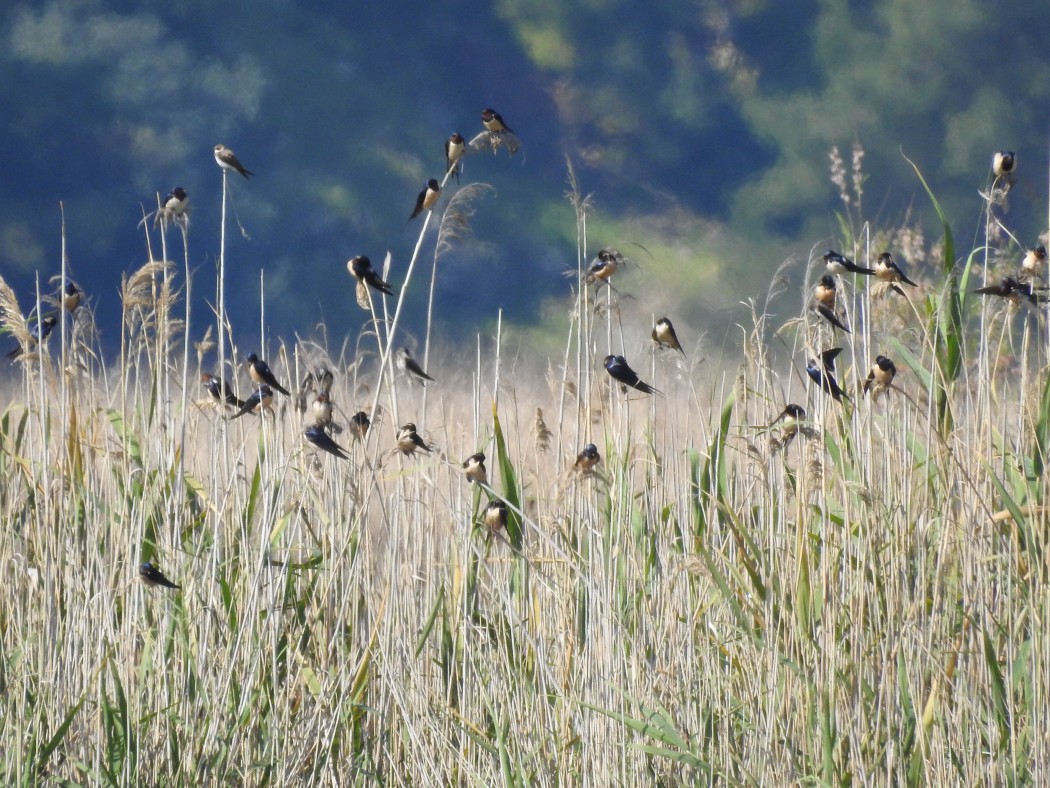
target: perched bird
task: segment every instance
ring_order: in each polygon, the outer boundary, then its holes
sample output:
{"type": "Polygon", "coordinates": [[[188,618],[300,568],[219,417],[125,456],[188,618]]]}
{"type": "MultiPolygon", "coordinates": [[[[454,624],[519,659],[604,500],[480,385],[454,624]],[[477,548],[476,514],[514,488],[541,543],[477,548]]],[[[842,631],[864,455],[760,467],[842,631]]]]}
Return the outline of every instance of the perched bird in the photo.
{"type": "MultiPolygon", "coordinates": [[[[57,315],[47,315],[41,320],[33,324],[29,330],[31,344],[37,344],[41,341],[47,338],[58,322],[57,315]]],[[[7,354],[7,357],[14,360],[23,355],[23,346],[19,344],[7,354]]]]}
{"type": "Polygon", "coordinates": [[[875,264],[875,274],[876,278],[882,281],[893,283],[901,282],[913,287],[918,286],[907,277],[899,266],[894,260],[891,252],[883,252],[878,257],[875,264]]]}
{"type": "Polygon", "coordinates": [[[408,376],[410,380],[415,380],[425,386],[427,381],[433,382],[434,379],[425,372],[421,367],[412,357],[407,347],[403,347],[398,350],[396,360],[396,367],[408,376]]]}
{"type": "Polygon", "coordinates": [[[843,397],[849,400],[834,378],[834,361],[836,356],[842,352],[842,347],[828,349],[821,353],[821,359],[819,363],[816,359],[811,359],[806,368],[807,374],[821,389],[832,396],[835,400],[840,402],[843,397]]]}
{"type": "Polygon", "coordinates": [[[603,282],[608,282],[613,275],[617,272],[620,265],[625,259],[616,249],[601,249],[587,268],[587,279],[588,283],[603,282]]]}
{"type": "Polygon", "coordinates": [[[479,452],[472,455],[466,460],[462,464],[465,474],[470,482],[485,485],[487,484],[487,471],[484,463],[486,458],[484,454],[479,452]]]}
{"type": "Polygon", "coordinates": [[[367,433],[370,426],[370,420],[367,414],[363,411],[359,411],[352,416],[350,420],[350,431],[354,438],[359,439],[363,439],[367,433]]]}
{"type": "Polygon", "coordinates": [[[1016,157],[1014,151],[997,151],[993,157],[993,172],[996,178],[1002,177],[1014,171],[1016,164],[1016,157]]]}
{"type": "Polygon", "coordinates": [[[64,309],[70,312],[74,312],[79,306],[82,299],[83,293],[77,285],[71,281],[67,281],[63,294],[62,301],[64,309]]]}
{"type": "Polygon", "coordinates": [[[678,339],[672,323],[667,317],[662,317],[656,323],[651,334],[653,340],[661,347],[666,347],[679,351],[685,356],[684,350],[678,339]]]}
{"type": "Polygon", "coordinates": [[[299,385],[296,394],[296,408],[298,412],[304,413],[307,406],[307,396],[314,391],[326,394],[330,393],[334,380],[334,374],[324,366],[318,366],[315,370],[308,372],[299,385]]]}
{"type": "Polygon", "coordinates": [[[405,455],[411,455],[418,447],[427,452],[432,451],[418,434],[414,423],[407,423],[400,428],[397,437],[397,450],[399,450],[405,455]]]}
{"type": "Polygon", "coordinates": [[[228,419],[231,420],[238,418],[246,413],[253,412],[259,413],[268,412],[273,413],[271,406],[273,397],[273,392],[269,385],[262,384],[243,404],[238,412],[228,419]]]}
{"type": "Polygon", "coordinates": [[[259,359],[255,353],[250,353],[247,358],[247,366],[249,375],[253,381],[260,384],[264,383],[286,396],[290,396],[290,392],[278,383],[268,364],[263,360],[259,359]]]}
{"type": "Polygon", "coordinates": [[[386,295],[393,295],[393,292],[387,283],[382,280],[372,267],[369,257],[361,255],[350,259],[347,264],[348,271],[359,281],[386,295]]]}
{"type": "Polygon", "coordinates": [[[806,417],[806,411],[800,405],[788,403],[784,409],[769,426],[769,429],[782,422],[780,445],[780,449],[786,449],[798,433],[800,424],[806,417]]]}
{"type": "Polygon", "coordinates": [[[217,377],[207,372],[203,372],[200,377],[202,384],[216,402],[224,403],[239,408],[243,408],[245,403],[234,394],[229,382],[225,380],[221,380],[217,377]]]}
{"type": "Polygon", "coordinates": [[[849,329],[844,323],[840,321],[836,313],[836,285],[834,277],[826,273],[817,284],[814,291],[814,302],[812,309],[834,327],[847,333],[851,333],[849,329]]]}
{"type": "Polygon", "coordinates": [[[485,128],[488,132],[499,133],[506,132],[515,133],[505,123],[501,115],[490,108],[486,108],[482,114],[482,121],[485,128]]]}
{"type": "Polygon", "coordinates": [[[1041,300],[1045,302],[1046,296],[1038,296],[1034,293],[1030,283],[1022,283],[1010,275],[1002,278],[998,285],[992,285],[976,289],[972,292],[979,294],[999,296],[1008,299],[1013,306],[1019,306],[1025,302],[1032,305],[1037,305],[1041,300]]]}
{"type": "Polygon", "coordinates": [[[251,177],[254,173],[246,169],[241,163],[234,152],[221,143],[214,146],[214,157],[217,164],[224,170],[233,170],[237,172],[247,179],[251,177]]]}
{"type": "Polygon", "coordinates": [[[494,534],[507,526],[508,518],[508,510],[505,502],[499,499],[492,499],[485,507],[482,518],[485,525],[491,534],[494,534]]]}
{"type": "Polygon", "coordinates": [[[604,360],[605,368],[609,375],[624,386],[628,386],[647,394],[660,393],[656,389],[640,380],[638,376],[623,356],[609,355],[604,360]]]}
{"type": "Polygon", "coordinates": [[[573,468],[585,474],[590,474],[595,466],[601,461],[601,457],[595,444],[589,442],[578,454],[573,468]]]}
{"type": "Polygon", "coordinates": [[[874,363],[863,385],[864,394],[871,392],[873,399],[877,398],[878,394],[890,387],[896,374],[896,368],[894,364],[887,356],[877,355],[874,363]]]}
{"type": "Polygon", "coordinates": [[[427,182],[425,186],[419,193],[417,197],[414,209],[407,222],[409,222],[424,211],[432,209],[436,203],[440,195],[440,185],[436,179],[431,178],[427,182]]]}
{"type": "Polygon", "coordinates": [[[465,141],[459,132],[454,132],[445,143],[446,167],[446,172],[453,172],[458,182],[461,170],[460,161],[465,153],[466,147],[465,141]]]}
{"type": "Polygon", "coordinates": [[[857,265],[856,263],[837,252],[830,250],[823,257],[828,271],[833,274],[843,275],[849,273],[869,275],[875,275],[875,270],[857,265]]]}
{"type": "Polygon", "coordinates": [[[1045,246],[1041,245],[1040,246],[1026,250],[1026,254],[1022,260],[1021,269],[1018,275],[1021,279],[1044,279],[1043,274],[1046,268],[1047,254],[1045,246]]]}
{"type": "Polygon", "coordinates": [[[315,424],[324,427],[332,424],[333,407],[328,393],[319,391],[312,403],[312,410],[315,424]]]}
{"type": "Polygon", "coordinates": [[[142,583],[150,587],[164,587],[174,589],[179,589],[180,587],[165,576],[161,570],[148,561],[140,565],[138,572],[139,578],[142,583]]]}
{"type": "Polygon", "coordinates": [[[180,186],[176,186],[162,201],[160,207],[156,213],[154,224],[172,221],[183,224],[188,218],[188,209],[189,205],[187,192],[180,186]]]}
{"type": "Polygon", "coordinates": [[[305,439],[316,447],[341,459],[349,459],[349,455],[327,434],[322,426],[318,424],[308,426],[303,433],[305,439]]]}

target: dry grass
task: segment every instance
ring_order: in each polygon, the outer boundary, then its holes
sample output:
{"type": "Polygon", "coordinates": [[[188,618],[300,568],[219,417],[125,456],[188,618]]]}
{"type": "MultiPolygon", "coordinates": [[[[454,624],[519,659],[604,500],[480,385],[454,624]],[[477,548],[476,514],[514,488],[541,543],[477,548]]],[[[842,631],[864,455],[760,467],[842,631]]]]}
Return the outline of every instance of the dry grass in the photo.
{"type": "MultiPolygon", "coordinates": [[[[971,319],[959,372],[949,379],[935,331],[900,299],[858,296],[869,327],[851,338],[839,369],[847,382],[864,376],[876,351],[898,358],[898,388],[844,409],[801,384],[774,350],[787,342],[796,361],[812,335],[769,326],[766,308],[754,310],[741,365],[720,378],[700,376],[700,359],[640,350],[651,327],[622,322],[610,287],[594,295],[586,282],[585,200],[573,186],[581,217],[579,290],[564,358],[552,362],[480,342],[472,360],[445,358],[426,393],[393,374],[388,363],[398,317],[384,312],[351,342],[353,362],[312,342],[260,351],[289,389],[322,362],[336,370],[337,422],[365,407],[375,418],[364,442],[337,435],[352,457],[344,462],[304,444],[301,414],[281,400],[276,420],[250,415],[231,422],[192,384],[199,372],[169,354],[178,331],[173,271],[149,266],[128,280],[122,370],[69,365],[78,331],[24,368],[24,384],[2,417],[0,584],[0,761],[5,783],[176,784],[539,784],[1042,783],[1050,749],[1045,733],[1048,676],[1045,449],[1050,439],[1050,393],[1035,317],[1014,317],[1002,346],[977,333],[971,319]],[[623,396],[600,368],[606,352],[621,352],[666,397],[623,396]],[[785,449],[769,424],[787,401],[805,402],[810,422],[785,449]],[[436,449],[430,456],[391,456],[396,430],[410,420],[436,449]],[[491,496],[503,497],[511,511],[508,528],[492,537],[477,518],[491,496]],[[487,454],[492,491],[467,483],[459,462],[480,449],[487,454]],[[148,588],[132,581],[148,559],[183,589],[148,588]],[[596,443],[603,459],[592,476],[572,472],[577,451],[596,443]]],[[[942,283],[926,277],[932,304],[942,283]]],[[[246,397],[247,377],[229,373],[246,397]]]]}

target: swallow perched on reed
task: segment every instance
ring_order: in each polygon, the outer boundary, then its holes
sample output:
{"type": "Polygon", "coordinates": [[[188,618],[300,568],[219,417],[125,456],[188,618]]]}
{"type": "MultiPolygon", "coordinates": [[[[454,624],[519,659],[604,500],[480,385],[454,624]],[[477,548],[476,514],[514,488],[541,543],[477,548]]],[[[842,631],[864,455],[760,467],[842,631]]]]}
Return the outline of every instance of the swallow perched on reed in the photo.
{"type": "Polygon", "coordinates": [[[507,132],[514,133],[512,129],[506,124],[500,114],[490,108],[486,108],[482,113],[482,121],[485,128],[488,132],[498,133],[507,132]]]}
{"type": "Polygon", "coordinates": [[[839,386],[834,375],[834,360],[842,350],[841,346],[821,352],[821,360],[811,359],[807,365],[806,370],[809,377],[824,391],[829,394],[837,401],[841,402],[842,398],[850,399],[839,386]]]}
{"type": "Polygon", "coordinates": [[[588,474],[592,473],[594,467],[601,461],[601,457],[596,445],[588,442],[578,454],[574,465],[574,469],[584,474],[588,474]]]}
{"type": "Polygon", "coordinates": [[[260,384],[264,383],[286,396],[290,396],[290,392],[278,383],[273,373],[267,363],[261,359],[253,352],[247,356],[247,366],[250,378],[256,383],[260,384]]]}
{"type": "MultiPolygon", "coordinates": [[[[36,345],[47,338],[59,321],[56,315],[47,315],[43,319],[36,322],[29,328],[30,340],[30,346],[36,345]]],[[[15,348],[8,353],[7,357],[14,360],[20,357],[24,352],[21,344],[18,344],[15,348]]]]}
{"type": "Polygon", "coordinates": [[[66,311],[73,312],[78,308],[81,303],[83,292],[72,280],[67,282],[62,295],[62,303],[63,307],[66,311]]]}
{"type": "Polygon", "coordinates": [[[347,266],[348,272],[359,281],[386,295],[393,295],[393,291],[389,287],[388,283],[384,282],[372,267],[369,257],[361,255],[352,258],[348,261],[347,266]]]}
{"type": "Polygon", "coordinates": [[[1047,251],[1045,246],[1041,245],[1034,248],[1026,250],[1026,253],[1022,260],[1021,267],[1018,276],[1022,280],[1043,279],[1047,261],[1047,251]]]}
{"type": "Polygon", "coordinates": [[[667,317],[662,317],[656,323],[651,334],[652,339],[661,347],[666,347],[680,352],[685,355],[684,350],[679,341],[672,323],[667,317]]]}
{"type": "Polygon", "coordinates": [[[1036,295],[1033,290],[1031,284],[1018,281],[1014,276],[1004,276],[998,285],[991,285],[973,290],[974,294],[991,295],[1006,298],[1014,307],[1025,303],[1035,306],[1041,301],[1045,302],[1046,297],[1036,295]]]}
{"type": "Polygon", "coordinates": [[[189,204],[187,192],[180,186],[176,186],[162,200],[159,208],[156,212],[154,222],[155,227],[158,223],[165,223],[169,221],[185,225],[188,219],[188,212],[189,204]]]}
{"type": "Polygon", "coordinates": [[[814,289],[814,302],[812,308],[816,312],[834,327],[847,333],[851,333],[848,327],[836,316],[836,285],[834,277],[829,274],[824,274],[814,289]]]}
{"type": "Polygon", "coordinates": [[[487,485],[487,473],[485,463],[486,457],[484,453],[479,452],[470,456],[467,460],[463,461],[462,466],[465,474],[470,482],[483,485],[487,485]]]}
{"type": "Polygon", "coordinates": [[[305,439],[316,447],[341,459],[349,459],[349,454],[332,439],[320,424],[314,424],[305,428],[303,435],[305,439]]]}
{"type": "Polygon", "coordinates": [[[628,364],[624,356],[614,355],[608,355],[604,361],[605,368],[609,375],[624,386],[633,388],[647,394],[656,394],[660,393],[657,389],[639,379],[638,375],[628,364]]]}
{"type": "Polygon", "coordinates": [[[439,183],[436,179],[431,178],[427,182],[425,186],[419,193],[417,197],[414,209],[408,220],[410,222],[425,210],[431,210],[437,202],[441,191],[439,183]]]}
{"type": "Polygon", "coordinates": [[[430,453],[431,449],[418,434],[415,423],[406,423],[400,429],[397,435],[397,448],[403,455],[411,455],[418,448],[430,453]]]}
{"type": "Polygon", "coordinates": [[[349,429],[352,436],[356,439],[364,439],[370,426],[370,419],[365,411],[360,411],[351,416],[349,429]]]}
{"type": "Polygon", "coordinates": [[[239,411],[228,419],[233,420],[249,412],[260,413],[268,412],[274,415],[272,409],[273,392],[269,385],[261,384],[257,390],[250,395],[248,399],[244,401],[239,411]]]}
{"type": "Polygon", "coordinates": [[[315,391],[319,394],[329,394],[334,383],[334,374],[324,366],[318,366],[317,368],[307,373],[299,385],[296,394],[296,408],[298,412],[305,413],[307,406],[307,399],[309,394],[315,391]]]}
{"type": "Polygon", "coordinates": [[[890,387],[896,374],[896,368],[892,360],[883,355],[877,355],[874,363],[863,385],[863,390],[865,394],[871,393],[873,401],[883,391],[890,387]]]}
{"type": "Polygon", "coordinates": [[[780,448],[786,450],[799,431],[800,423],[806,419],[806,410],[797,404],[789,403],[771,423],[767,429],[771,429],[779,423],[781,424],[780,448]]]}
{"type": "MultiPolygon", "coordinates": [[[[899,283],[903,283],[913,287],[918,286],[906,276],[903,271],[893,258],[891,252],[883,252],[878,257],[875,264],[875,275],[878,280],[894,284],[899,283]]],[[[895,289],[903,294],[899,287],[893,289],[895,289]]]]}
{"type": "Polygon", "coordinates": [[[1005,176],[1013,172],[1017,163],[1014,151],[997,151],[993,157],[993,172],[996,178],[1005,176]]]}
{"type": "Polygon", "coordinates": [[[451,172],[455,175],[458,184],[461,170],[460,162],[466,150],[466,144],[464,139],[459,132],[455,132],[446,141],[444,145],[446,160],[446,172],[451,172]]]}
{"type": "Polygon", "coordinates": [[[602,282],[608,283],[612,276],[617,272],[620,265],[626,258],[614,249],[601,249],[595,259],[588,266],[586,279],[589,283],[602,282]]]}
{"type": "Polygon", "coordinates": [[[178,589],[181,587],[167,578],[161,570],[149,562],[142,563],[138,570],[138,576],[140,581],[145,585],[149,587],[162,587],[174,589],[178,589]]]}
{"type": "Polygon", "coordinates": [[[248,180],[254,173],[244,167],[232,150],[221,144],[214,145],[214,157],[217,164],[224,170],[232,170],[237,172],[248,180]]]}
{"type": "Polygon", "coordinates": [[[505,502],[499,499],[491,499],[483,511],[482,519],[490,534],[494,534],[502,529],[506,528],[508,520],[508,510],[505,502]]]}
{"type": "Polygon", "coordinates": [[[222,380],[208,372],[202,372],[200,378],[202,384],[216,402],[223,403],[238,408],[243,407],[245,403],[234,394],[228,381],[222,380]]]}
{"type": "Polygon", "coordinates": [[[843,275],[849,273],[869,275],[875,275],[875,270],[858,265],[848,258],[833,250],[829,250],[823,257],[827,269],[829,273],[843,275]]]}
{"type": "Polygon", "coordinates": [[[326,427],[332,424],[333,406],[330,399],[330,395],[326,392],[318,392],[312,403],[311,408],[315,425],[326,427]]]}
{"type": "Polygon", "coordinates": [[[427,381],[435,381],[432,377],[427,374],[411,355],[407,347],[402,347],[397,351],[396,362],[396,367],[411,380],[416,381],[425,386],[427,381]]]}

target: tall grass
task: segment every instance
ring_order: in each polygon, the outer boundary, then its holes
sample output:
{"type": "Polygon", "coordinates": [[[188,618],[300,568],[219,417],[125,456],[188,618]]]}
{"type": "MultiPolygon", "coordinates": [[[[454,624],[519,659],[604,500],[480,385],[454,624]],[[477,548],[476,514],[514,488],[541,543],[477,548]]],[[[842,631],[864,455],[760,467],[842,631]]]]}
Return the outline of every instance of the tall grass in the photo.
{"type": "MultiPolygon", "coordinates": [[[[1002,313],[1021,356],[974,327],[947,243],[941,266],[922,273],[929,319],[902,299],[857,292],[858,331],[839,368],[857,405],[847,410],[802,387],[778,354],[770,309],[801,294],[778,289],[753,311],[740,365],[704,377],[673,354],[641,352],[650,327],[609,288],[595,294],[586,280],[588,200],[571,174],[571,203],[579,225],[579,264],[563,358],[551,363],[479,336],[473,354],[442,359],[431,408],[388,364],[401,309],[373,308],[353,346],[357,358],[329,357],[323,344],[299,340],[284,357],[337,369],[333,398],[347,416],[370,400],[374,425],[366,441],[349,441],[349,463],[307,448],[295,409],[232,421],[195,386],[187,334],[175,316],[182,284],[165,251],[126,278],[120,370],[106,370],[75,349],[91,317],[81,317],[57,356],[55,343],[22,364],[24,384],[0,419],[0,511],[6,529],[0,543],[0,771],[6,784],[361,784],[989,784],[1045,782],[1047,693],[1046,453],[1050,435],[1050,383],[1036,318],[1002,313]],[[666,397],[625,396],[609,383],[600,362],[609,352],[623,353],[666,397]],[[879,350],[899,359],[897,387],[873,403],[854,386],[879,350]],[[807,404],[809,422],[787,449],[765,428],[788,400],[807,404]],[[430,456],[391,456],[399,421],[414,418],[436,447],[430,456]],[[489,497],[503,498],[511,511],[507,530],[491,537],[477,519],[489,497]],[[458,462],[482,447],[489,456],[489,488],[468,484],[458,462]],[[183,588],[147,588],[132,581],[147,559],[183,588]],[[574,456],[589,441],[601,448],[598,474],[575,473],[574,456]],[[72,396],[50,396],[59,377],[72,396]]],[[[25,341],[25,327],[4,286],[0,291],[4,325],[25,341]]],[[[794,356],[827,336],[798,332],[794,356]]],[[[461,228],[449,223],[437,235],[448,243],[461,228]]]]}

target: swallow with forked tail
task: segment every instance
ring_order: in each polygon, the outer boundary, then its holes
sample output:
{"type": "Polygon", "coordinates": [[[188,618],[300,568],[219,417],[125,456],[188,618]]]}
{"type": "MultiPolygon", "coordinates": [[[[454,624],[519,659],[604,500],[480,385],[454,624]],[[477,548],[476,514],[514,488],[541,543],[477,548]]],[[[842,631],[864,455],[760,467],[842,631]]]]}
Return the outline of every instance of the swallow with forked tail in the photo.
{"type": "Polygon", "coordinates": [[[858,265],[848,258],[833,250],[830,250],[822,256],[829,273],[843,275],[848,273],[870,275],[875,275],[875,270],[858,265]]]}
{"type": "Polygon", "coordinates": [[[425,210],[431,210],[437,202],[441,191],[439,183],[436,179],[431,178],[427,182],[425,186],[419,193],[417,197],[414,209],[408,220],[410,222],[425,210]]]}
{"type": "Polygon", "coordinates": [[[393,295],[393,291],[389,287],[388,283],[384,282],[373,268],[369,257],[361,255],[350,259],[347,264],[347,268],[351,275],[361,282],[386,295],[393,295]]]}
{"type": "Polygon", "coordinates": [[[836,381],[834,373],[834,365],[835,359],[843,349],[839,347],[823,351],[819,362],[815,359],[810,360],[806,368],[807,374],[821,389],[832,396],[836,401],[841,402],[842,398],[849,399],[836,381]]]}
{"type": "Polygon", "coordinates": [[[349,459],[349,455],[331,438],[321,425],[316,424],[308,426],[303,433],[305,439],[316,447],[341,459],[349,459]]]}
{"type": "Polygon", "coordinates": [[[181,587],[168,579],[161,570],[148,561],[140,565],[138,572],[138,576],[141,582],[150,587],[162,587],[174,589],[178,589],[181,587]]]}
{"type": "Polygon", "coordinates": [[[267,363],[261,359],[253,352],[247,356],[247,366],[250,378],[257,384],[266,384],[286,396],[290,396],[290,392],[279,384],[267,363]]]}
{"type": "Polygon", "coordinates": [[[633,388],[647,394],[656,394],[661,393],[650,385],[641,381],[638,375],[628,364],[624,356],[614,355],[608,355],[604,361],[605,368],[609,375],[624,386],[633,388]]]}
{"type": "Polygon", "coordinates": [[[228,148],[222,144],[218,144],[214,146],[214,157],[217,164],[225,171],[233,170],[237,172],[248,180],[254,173],[246,169],[241,163],[236,155],[228,148]]]}

